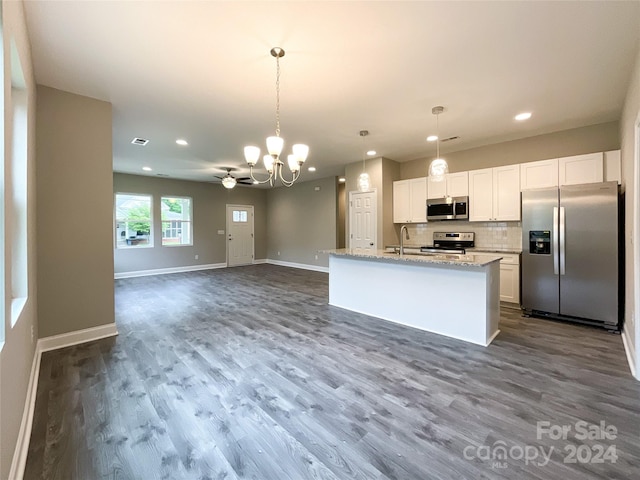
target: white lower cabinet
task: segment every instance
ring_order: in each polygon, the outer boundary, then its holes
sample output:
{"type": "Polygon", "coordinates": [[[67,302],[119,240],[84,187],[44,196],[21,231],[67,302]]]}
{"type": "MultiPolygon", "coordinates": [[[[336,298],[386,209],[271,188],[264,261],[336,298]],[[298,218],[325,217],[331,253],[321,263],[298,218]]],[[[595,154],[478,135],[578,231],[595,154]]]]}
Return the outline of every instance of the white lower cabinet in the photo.
{"type": "Polygon", "coordinates": [[[471,251],[467,253],[479,256],[492,257],[501,256],[500,267],[500,301],[516,304],[520,303],[520,254],[509,254],[482,252],[471,251]]]}

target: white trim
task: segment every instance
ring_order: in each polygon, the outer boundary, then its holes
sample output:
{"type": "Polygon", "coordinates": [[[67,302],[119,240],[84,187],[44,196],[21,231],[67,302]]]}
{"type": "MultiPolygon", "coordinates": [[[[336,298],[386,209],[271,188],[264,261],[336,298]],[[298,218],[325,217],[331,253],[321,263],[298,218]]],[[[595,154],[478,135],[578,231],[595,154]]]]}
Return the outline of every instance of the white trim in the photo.
{"type": "Polygon", "coordinates": [[[253,264],[266,264],[268,262],[267,259],[258,259],[253,261],[253,264]]]}
{"type": "Polygon", "coordinates": [[[36,396],[41,360],[41,352],[37,345],[35,351],[30,375],[22,418],[10,470],[9,475],[9,479],[19,480],[23,479],[29,447],[32,428],[36,396]]]}
{"type": "Polygon", "coordinates": [[[42,338],[38,340],[34,354],[22,418],[9,474],[9,478],[15,480],[23,480],[32,428],[42,353],[48,351],[114,336],[118,334],[115,323],[95,327],[42,338]]]}
{"type": "Polygon", "coordinates": [[[624,348],[629,365],[631,373],[636,379],[640,380],[640,377],[636,374],[638,373],[635,367],[636,365],[636,357],[634,347],[632,342],[629,337],[630,334],[628,329],[624,329],[622,333],[622,339],[624,348]]]}
{"type": "Polygon", "coordinates": [[[57,349],[118,335],[115,322],[107,324],[52,336],[42,338],[38,340],[38,348],[40,352],[44,352],[57,349]]]}
{"type": "Polygon", "coordinates": [[[218,263],[216,264],[210,264],[174,267],[155,269],[135,271],[123,272],[115,273],[114,278],[119,279],[137,277],[155,275],[178,273],[185,272],[205,270],[223,268],[227,267],[227,263],[218,263]]]}
{"type": "Polygon", "coordinates": [[[277,260],[267,259],[266,263],[275,265],[288,267],[309,270],[327,273],[329,272],[329,268],[327,267],[298,263],[282,261],[277,260]]]}
{"type": "Polygon", "coordinates": [[[640,319],[638,314],[640,311],[640,242],[640,213],[637,208],[640,208],[640,112],[639,110],[634,126],[634,169],[635,173],[634,178],[634,210],[633,214],[634,222],[632,235],[633,247],[634,297],[634,306],[633,310],[634,320],[635,339],[628,339],[633,346],[634,350],[635,361],[633,365],[632,372],[635,378],[640,380],[640,359],[635,354],[640,345],[640,319]]]}

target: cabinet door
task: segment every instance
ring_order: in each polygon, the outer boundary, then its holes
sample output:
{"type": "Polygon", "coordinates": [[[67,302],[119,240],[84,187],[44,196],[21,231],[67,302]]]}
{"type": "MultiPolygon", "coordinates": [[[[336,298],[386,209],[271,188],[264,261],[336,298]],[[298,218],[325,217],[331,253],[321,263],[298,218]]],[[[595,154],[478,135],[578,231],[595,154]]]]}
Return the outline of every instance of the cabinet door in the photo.
{"type": "Polygon", "coordinates": [[[500,267],[500,300],[502,301],[519,304],[520,300],[519,287],[520,289],[519,280],[519,265],[501,264],[500,267]]]}
{"type": "Polygon", "coordinates": [[[558,159],[545,160],[525,163],[520,165],[520,188],[522,191],[538,188],[558,187],[558,159]]]}
{"type": "Polygon", "coordinates": [[[559,185],[569,185],[590,183],[603,182],[604,177],[603,156],[602,152],[597,153],[567,157],[559,159],[559,185]]]}
{"type": "Polygon", "coordinates": [[[469,221],[490,221],[493,217],[493,168],[468,171],[469,189],[469,221]]]}
{"type": "Polygon", "coordinates": [[[521,217],[520,213],[521,209],[520,190],[520,170],[519,165],[513,165],[493,168],[493,215],[492,219],[496,221],[518,221],[521,217]]]}
{"type": "Polygon", "coordinates": [[[467,196],[469,191],[468,178],[468,172],[457,172],[459,173],[448,174],[446,177],[446,181],[447,195],[453,197],[467,196]]]}
{"type": "Polygon", "coordinates": [[[442,198],[447,196],[447,184],[446,179],[439,181],[433,181],[431,177],[427,177],[427,186],[428,184],[427,193],[427,198],[432,199],[438,198],[442,198]]]}
{"type": "Polygon", "coordinates": [[[409,180],[393,181],[393,218],[394,223],[405,223],[409,222],[411,218],[410,203],[410,187],[409,180]]]}
{"type": "Polygon", "coordinates": [[[418,223],[426,223],[427,220],[426,215],[427,184],[426,177],[410,179],[410,198],[411,222],[418,223]]]}

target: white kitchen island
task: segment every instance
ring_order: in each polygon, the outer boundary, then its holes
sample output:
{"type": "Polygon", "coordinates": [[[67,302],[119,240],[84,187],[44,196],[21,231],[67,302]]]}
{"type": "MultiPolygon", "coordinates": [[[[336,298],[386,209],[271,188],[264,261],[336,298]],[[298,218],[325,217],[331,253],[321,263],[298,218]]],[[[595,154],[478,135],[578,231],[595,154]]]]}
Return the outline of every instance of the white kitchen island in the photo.
{"type": "Polygon", "coordinates": [[[329,255],[329,304],[375,317],[484,346],[489,345],[499,332],[498,328],[500,311],[499,295],[500,273],[499,267],[500,255],[493,258],[470,255],[406,255],[402,256],[382,251],[367,252],[348,249],[326,251],[329,255]]]}

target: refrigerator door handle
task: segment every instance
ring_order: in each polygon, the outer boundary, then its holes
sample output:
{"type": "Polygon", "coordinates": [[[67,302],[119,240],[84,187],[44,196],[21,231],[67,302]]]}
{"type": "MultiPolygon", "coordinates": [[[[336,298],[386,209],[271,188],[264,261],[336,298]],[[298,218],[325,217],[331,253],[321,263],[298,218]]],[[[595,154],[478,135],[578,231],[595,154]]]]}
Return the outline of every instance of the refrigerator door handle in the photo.
{"type": "Polygon", "coordinates": [[[566,236],[565,211],[565,207],[560,207],[559,218],[559,243],[560,241],[559,249],[560,275],[565,275],[566,271],[566,258],[565,254],[566,236]]]}
{"type": "Polygon", "coordinates": [[[558,217],[558,207],[553,207],[553,214],[552,237],[553,259],[554,271],[554,275],[559,275],[559,255],[558,232],[558,224],[559,226],[558,217]]]}

